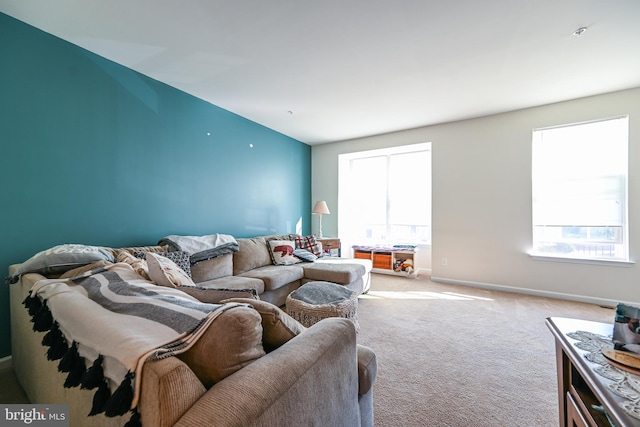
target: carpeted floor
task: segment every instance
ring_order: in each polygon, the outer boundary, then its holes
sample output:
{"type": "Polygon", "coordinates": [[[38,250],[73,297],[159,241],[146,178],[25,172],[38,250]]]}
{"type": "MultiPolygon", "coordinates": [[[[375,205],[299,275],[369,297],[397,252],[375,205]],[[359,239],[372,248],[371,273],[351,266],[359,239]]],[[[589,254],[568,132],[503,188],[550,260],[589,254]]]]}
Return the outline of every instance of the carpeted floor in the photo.
{"type": "Polygon", "coordinates": [[[554,341],[545,324],[545,317],[568,317],[613,323],[614,310],[593,305],[531,296],[434,283],[425,278],[414,279],[373,274],[371,292],[359,298],[359,314],[360,330],[357,341],[374,349],[377,354],[379,371],[374,390],[375,421],[377,426],[530,426],[558,426],[557,390],[554,341]]]}
{"type": "MultiPolygon", "coordinates": [[[[359,299],[359,327],[358,342],[375,349],[380,369],[374,391],[375,424],[380,427],[413,426],[461,427],[515,426],[538,427],[558,425],[555,355],[553,338],[543,322],[548,316],[569,317],[613,323],[614,310],[587,304],[435,283],[423,278],[414,279],[373,274],[371,291],[359,299]]],[[[11,369],[1,369],[0,374],[0,403],[27,403],[11,369]]]]}

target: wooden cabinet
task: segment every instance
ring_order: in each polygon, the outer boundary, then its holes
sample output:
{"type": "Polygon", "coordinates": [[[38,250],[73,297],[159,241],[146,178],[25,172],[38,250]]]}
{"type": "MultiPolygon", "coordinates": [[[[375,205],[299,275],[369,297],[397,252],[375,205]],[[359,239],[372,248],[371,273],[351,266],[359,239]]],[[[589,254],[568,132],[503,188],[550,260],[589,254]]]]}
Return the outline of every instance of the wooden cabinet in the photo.
{"type": "Polygon", "coordinates": [[[415,270],[414,257],[416,249],[403,247],[401,248],[393,247],[389,248],[353,246],[353,258],[369,259],[372,260],[373,268],[373,272],[398,275],[415,275],[415,270]]]}
{"type": "Polygon", "coordinates": [[[363,251],[355,250],[354,253],[354,258],[367,259],[372,259],[372,253],[368,251],[363,251]]]}
{"type": "Polygon", "coordinates": [[[567,400],[567,419],[569,426],[574,427],[589,427],[589,425],[582,414],[582,410],[578,408],[578,406],[572,396],[570,392],[567,392],[566,398],[567,400]]]}
{"type": "Polygon", "coordinates": [[[372,252],[373,268],[391,270],[392,268],[392,254],[389,252],[372,252]]]}
{"type": "Polygon", "coordinates": [[[614,382],[599,374],[594,369],[600,365],[590,362],[585,356],[587,352],[575,345],[575,340],[569,336],[578,331],[584,331],[602,336],[610,335],[614,325],[574,319],[553,317],[546,320],[547,325],[555,338],[558,386],[559,425],[569,427],[593,427],[604,426],[633,427],[640,426],[640,420],[632,417],[622,409],[623,398],[612,392],[609,387],[614,382]]]}

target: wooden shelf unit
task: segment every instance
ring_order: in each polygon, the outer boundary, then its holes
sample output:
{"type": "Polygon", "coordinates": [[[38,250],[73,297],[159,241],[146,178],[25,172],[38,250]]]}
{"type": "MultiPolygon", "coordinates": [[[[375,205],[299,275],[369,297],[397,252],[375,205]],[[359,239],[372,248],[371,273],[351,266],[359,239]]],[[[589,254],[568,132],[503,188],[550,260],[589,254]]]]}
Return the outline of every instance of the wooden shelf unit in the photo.
{"type": "Polygon", "coordinates": [[[404,248],[400,249],[396,248],[366,248],[353,246],[354,258],[367,259],[372,260],[373,266],[372,272],[396,275],[401,275],[405,276],[415,274],[415,262],[414,258],[416,249],[404,248]],[[409,270],[403,265],[409,259],[411,267],[409,270]]]}

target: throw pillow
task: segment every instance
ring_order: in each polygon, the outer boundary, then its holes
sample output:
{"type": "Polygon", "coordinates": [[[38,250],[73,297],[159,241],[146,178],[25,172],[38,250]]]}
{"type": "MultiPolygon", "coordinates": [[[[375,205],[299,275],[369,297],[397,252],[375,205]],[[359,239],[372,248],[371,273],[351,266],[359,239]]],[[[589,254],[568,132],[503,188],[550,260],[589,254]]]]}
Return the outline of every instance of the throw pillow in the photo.
{"type": "MultiPolygon", "coordinates": [[[[185,273],[191,277],[190,258],[189,254],[187,252],[179,251],[172,251],[170,252],[152,252],[154,253],[168,258],[178,265],[185,273]]],[[[137,251],[133,254],[138,258],[145,260],[148,252],[142,251],[137,251]]]]}
{"type": "Polygon", "coordinates": [[[295,264],[301,262],[301,259],[297,257],[293,254],[295,247],[294,241],[280,240],[269,240],[269,246],[274,265],[290,265],[295,264]]]}
{"type": "Polygon", "coordinates": [[[263,356],[265,352],[262,343],[262,334],[261,317],[255,310],[248,306],[238,305],[223,310],[208,327],[204,333],[189,350],[176,356],[190,367],[207,389],[211,386],[263,356]]]}
{"type": "Polygon", "coordinates": [[[312,253],[318,257],[322,256],[322,246],[320,242],[317,242],[315,234],[308,236],[303,236],[295,238],[296,248],[299,249],[305,249],[312,253]]]}
{"type": "Polygon", "coordinates": [[[150,279],[158,285],[170,287],[195,286],[195,284],[187,274],[170,259],[160,255],[150,252],[146,255],[150,279]]]}
{"type": "Polygon", "coordinates": [[[138,257],[133,255],[129,252],[125,250],[116,250],[116,261],[119,263],[126,263],[130,265],[134,270],[146,280],[151,280],[149,275],[147,263],[144,258],[138,257]]]}
{"type": "Polygon", "coordinates": [[[20,265],[13,276],[7,277],[6,283],[16,283],[22,274],[31,273],[38,273],[44,275],[53,275],[60,274],[72,269],[99,261],[104,261],[115,262],[114,256],[108,248],[78,244],[63,244],[47,249],[36,254],[20,265]]]}
{"type": "Polygon", "coordinates": [[[307,249],[295,249],[293,252],[294,255],[304,261],[312,262],[316,261],[318,257],[307,249]]]}
{"type": "Polygon", "coordinates": [[[262,319],[263,337],[263,345],[266,351],[269,352],[279,347],[306,330],[303,325],[278,307],[268,302],[259,300],[254,300],[243,298],[231,298],[220,302],[225,303],[233,302],[250,304],[254,309],[260,313],[262,319]]]}

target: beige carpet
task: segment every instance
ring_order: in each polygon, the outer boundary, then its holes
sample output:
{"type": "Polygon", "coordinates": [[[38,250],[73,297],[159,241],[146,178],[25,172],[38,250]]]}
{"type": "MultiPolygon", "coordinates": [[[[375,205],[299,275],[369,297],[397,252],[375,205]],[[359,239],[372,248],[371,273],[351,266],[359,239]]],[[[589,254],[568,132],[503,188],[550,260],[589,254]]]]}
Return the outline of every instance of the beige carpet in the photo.
{"type": "Polygon", "coordinates": [[[593,305],[517,294],[434,283],[425,278],[414,279],[374,274],[371,291],[359,299],[360,330],[357,341],[374,349],[377,353],[379,372],[374,391],[375,422],[377,426],[558,426],[557,391],[554,339],[545,325],[546,316],[569,317],[613,323],[614,310],[593,305]]]}
{"type": "MultiPolygon", "coordinates": [[[[545,318],[551,316],[571,317],[612,323],[614,310],[586,304],[433,283],[425,279],[411,279],[375,274],[373,278],[371,291],[359,299],[360,332],[357,341],[376,350],[379,367],[378,379],[374,389],[375,421],[378,427],[417,426],[524,426],[537,427],[558,425],[554,342],[544,323],[545,318]]],[[[27,403],[11,369],[0,369],[0,403],[27,403]]]]}

